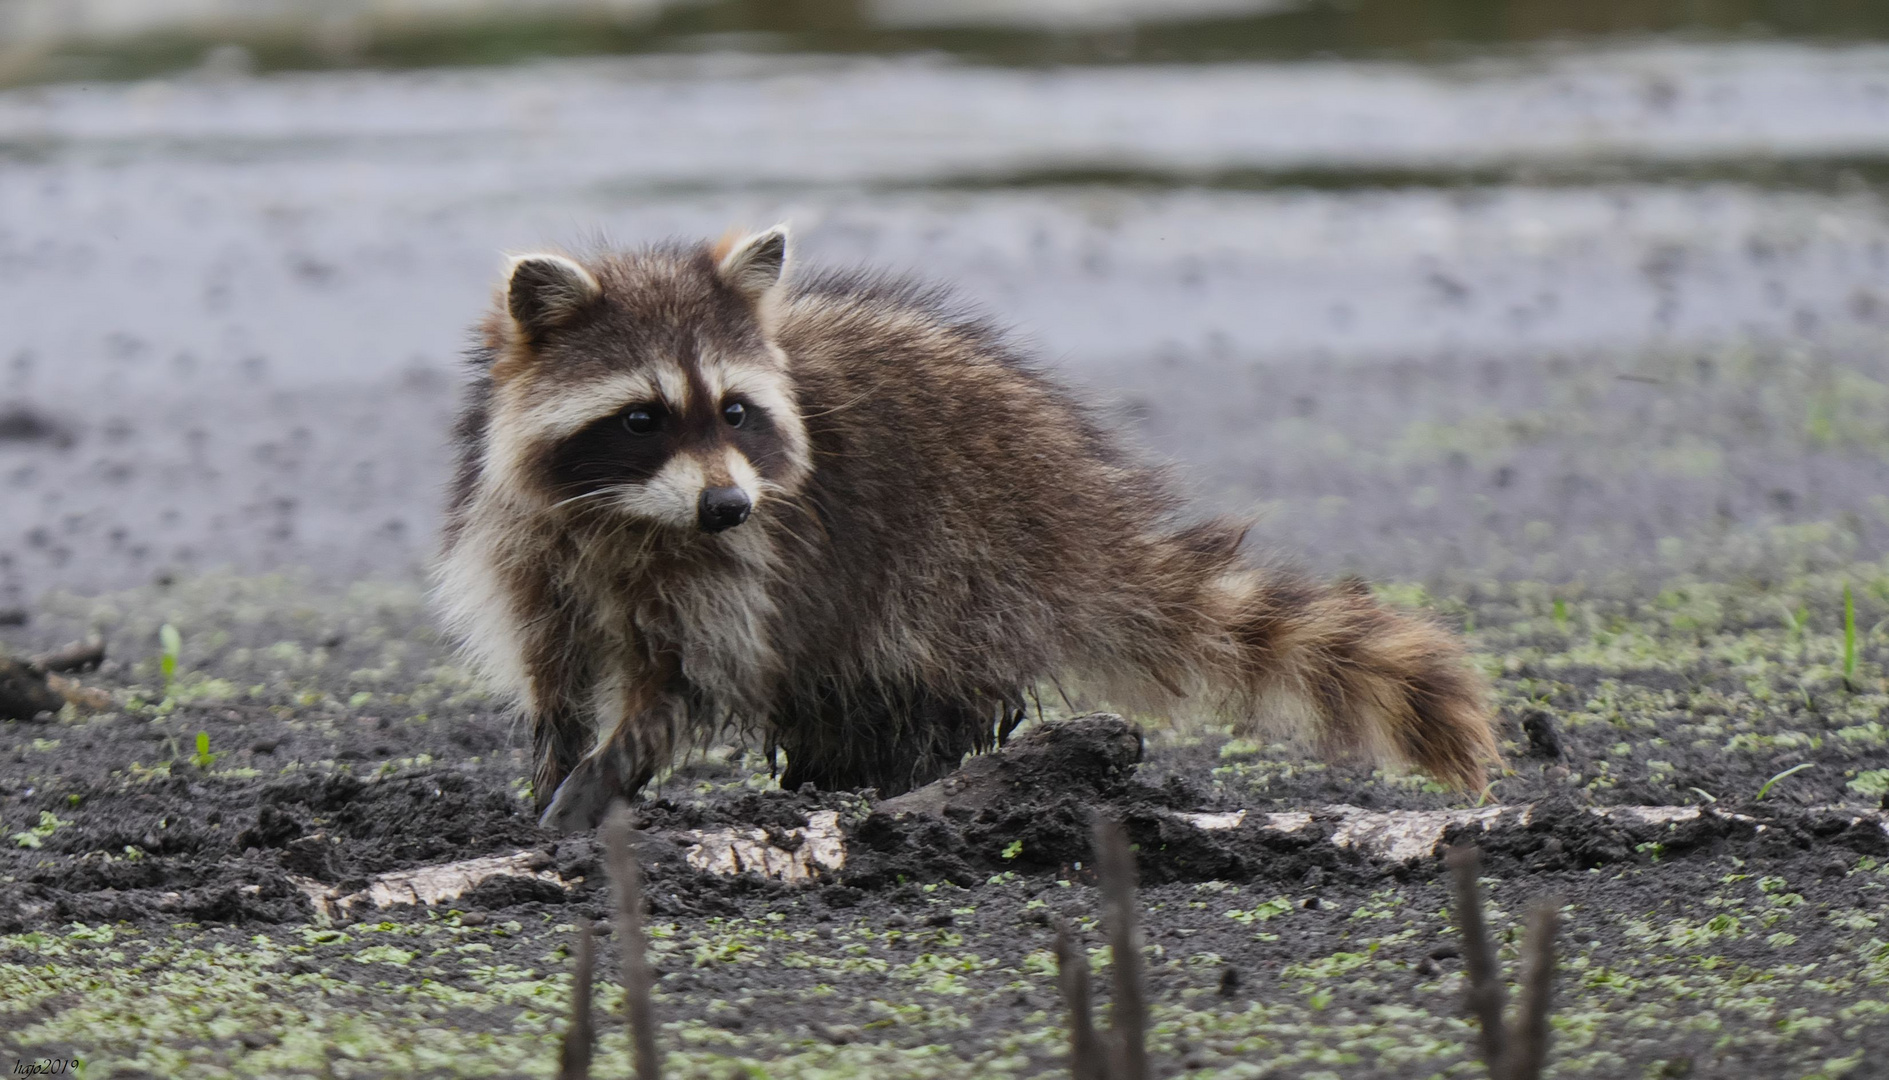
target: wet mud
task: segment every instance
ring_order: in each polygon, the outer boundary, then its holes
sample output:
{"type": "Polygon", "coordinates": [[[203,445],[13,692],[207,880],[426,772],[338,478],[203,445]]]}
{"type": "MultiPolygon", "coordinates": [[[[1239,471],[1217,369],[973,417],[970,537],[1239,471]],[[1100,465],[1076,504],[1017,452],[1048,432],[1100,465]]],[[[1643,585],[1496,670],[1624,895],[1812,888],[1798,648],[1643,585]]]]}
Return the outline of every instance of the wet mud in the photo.
{"type": "MultiPolygon", "coordinates": [[[[1878,925],[1889,916],[1889,840],[1879,806],[1881,687],[1871,644],[1854,688],[1827,678],[1786,701],[1754,699],[1751,678],[1701,663],[1676,669],[1564,660],[1578,651],[1551,612],[1531,620],[1521,591],[1472,602],[1478,649],[1498,665],[1529,655],[1500,678],[1507,767],[1486,804],[1358,765],[1314,763],[1297,750],[1102,716],[1034,716],[1003,749],[928,787],[885,801],[868,792],[779,791],[761,757],[729,746],[694,754],[636,807],[657,950],[658,1004],[678,1075],[719,1076],[742,1060],[776,1075],[887,1074],[941,1054],[916,1075],[1053,1075],[1061,1068],[1054,980],[1043,960],[1055,916],[1074,919],[1087,948],[1100,950],[1088,831],[1097,812],[1121,818],[1135,843],[1149,938],[1161,1075],[1379,1077],[1443,1074],[1474,1051],[1456,1007],[1461,975],[1439,845],[1479,844],[1505,943],[1531,897],[1560,895],[1567,924],[1556,1075],[1798,1076],[1888,1045],[1878,925]],[[691,862],[691,846],[717,830],[754,830],[791,849],[818,814],[837,814],[846,861],[803,882],[710,873],[691,862]],[[1356,839],[1359,815],[1436,815],[1414,857],[1356,839]]],[[[25,1056],[83,1049],[130,1076],[152,1072],[133,1043],[75,1034],[119,1006],[57,986],[110,975],[117,956],[186,948],[235,986],[189,992],[260,996],[297,1017],[324,994],[372,1003],[397,1034],[410,995],[452,991],[484,1003],[447,1024],[500,1071],[544,1072],[550,1028],[501,1003],[527,985],[554,1000],[568,972],[569,923],[609,909],[596,841],[538,830],[524,783],[523,731],[462,684],[410,596],[358,594],[343,606],[290,587],[231,581],[56,603],[4,633],[10,652],[43,655],[85,621],[107,620],[104,664],[74,676],[111,696],[116,709],[6,723],[0,748],[0,966],[22,991],[6,1048],[25,1056]],[[492,876],[440,903],[320,913],[309,889],[356,893],[384,875],[495,856],[522,856],[532,875],[492,876]],[[144,619],[183,619],[183,668],[164,698],[144,619]]],[[[304,1049],[231,997],[229,1034],[161,1036],[269,1075],[313,1075],[304,1049]]],[[[1709,642],[1788,649],[1787,635],[1740,624],[1740,593],[1727,592],[1709,642]]],[[[1622,623],[1635,609],[1589,603],[1562,617],[1622,623]]],[[[352,1075],[431,1074],[397,1054],[352,1075]]],[[[1807,621],[1829,610],[1813,590],[1807,621]]],[[[1865,620],[1886,613],[1865,593],[1865,620]]]]}

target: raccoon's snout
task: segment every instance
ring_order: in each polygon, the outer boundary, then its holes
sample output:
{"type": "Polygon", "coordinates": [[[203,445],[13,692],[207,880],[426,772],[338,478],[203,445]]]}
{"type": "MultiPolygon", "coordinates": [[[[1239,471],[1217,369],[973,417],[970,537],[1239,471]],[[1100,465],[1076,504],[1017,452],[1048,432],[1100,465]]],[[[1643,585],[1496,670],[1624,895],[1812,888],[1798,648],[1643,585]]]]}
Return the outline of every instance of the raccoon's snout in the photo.
{"type": "Polygon", "coordinates": [[[741,524],[748,518],[752,507],[751,499],[742,488],[734,486],[705,488],[701,494],[698,507],[698,520],[701,529],[706,532],[719,532],[741,524]]]}

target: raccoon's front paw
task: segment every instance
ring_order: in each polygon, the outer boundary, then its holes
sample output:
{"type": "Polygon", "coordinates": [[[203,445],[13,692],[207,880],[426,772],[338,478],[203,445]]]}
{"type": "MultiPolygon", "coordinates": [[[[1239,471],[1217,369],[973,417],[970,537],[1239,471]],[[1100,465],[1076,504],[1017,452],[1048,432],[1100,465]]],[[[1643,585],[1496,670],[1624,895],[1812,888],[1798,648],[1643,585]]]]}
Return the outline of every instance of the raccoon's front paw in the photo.
{"type": "Polygon", "coordinates": [[[618,779],[614,774],[615,770],[607,768],[595,754],[584,759],[558,786],[550,804],[539,818],[540,826],[565,834],[589,831],[601,823],[611,801],[620,795],[618,779]]]}

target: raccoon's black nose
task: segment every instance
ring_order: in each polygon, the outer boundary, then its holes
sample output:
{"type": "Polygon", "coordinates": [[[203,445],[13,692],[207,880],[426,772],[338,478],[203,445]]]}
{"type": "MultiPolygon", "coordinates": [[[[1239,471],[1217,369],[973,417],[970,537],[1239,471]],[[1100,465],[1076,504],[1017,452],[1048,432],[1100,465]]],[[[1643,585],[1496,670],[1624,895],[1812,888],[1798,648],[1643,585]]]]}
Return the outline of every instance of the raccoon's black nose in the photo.
{"type": "Polygon", "coordinates": [[[751,508],[751,502],[747,494],[738,486],[706,488],[701,494],[698,506],[698,517],[701,530],[708,532],[719,532],[741,524],[748,518],[751,508]]]}

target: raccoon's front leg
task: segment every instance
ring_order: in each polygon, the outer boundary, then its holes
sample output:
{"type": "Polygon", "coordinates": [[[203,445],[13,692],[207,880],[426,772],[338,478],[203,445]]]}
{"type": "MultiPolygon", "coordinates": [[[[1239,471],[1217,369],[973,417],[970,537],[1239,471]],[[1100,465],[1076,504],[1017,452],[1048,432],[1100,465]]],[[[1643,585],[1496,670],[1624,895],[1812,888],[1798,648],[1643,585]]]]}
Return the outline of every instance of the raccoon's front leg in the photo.
{"type": "Polygon", "coordinates": [[[666,673],[657,673],[636,682],[625,690],[620,711],[600,742],[568,772],[541,814],[540,825],[565,833],[584,831],[598,826],[613,800],[633,798],[671,758],[688,711],[686,696],[666,673]]]}
{"type": "Polygon", "coordinates": [[[534,761],[533,784],[534,808],[541,816],[551,803],[554,793],[582,759],[594,741],[591,724],[587,721],[582,701],[586,681],[579,658],[562,651],[554,652],[551,643],[544,643],[530,665],[530,693],[527,704],[532,733],[534,761]]]}

